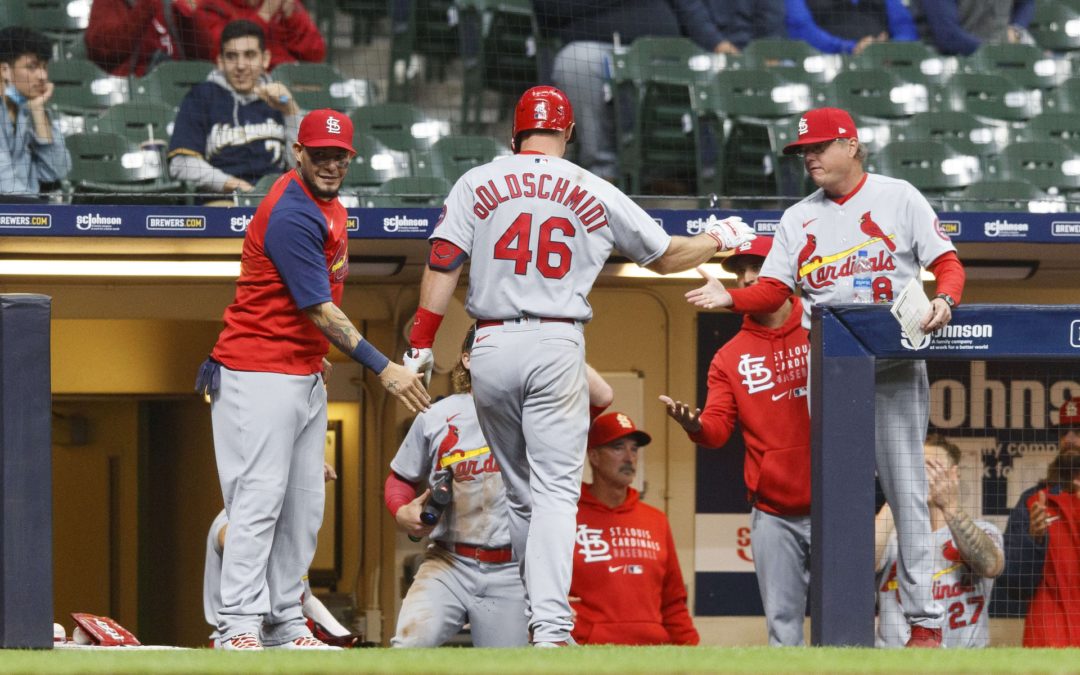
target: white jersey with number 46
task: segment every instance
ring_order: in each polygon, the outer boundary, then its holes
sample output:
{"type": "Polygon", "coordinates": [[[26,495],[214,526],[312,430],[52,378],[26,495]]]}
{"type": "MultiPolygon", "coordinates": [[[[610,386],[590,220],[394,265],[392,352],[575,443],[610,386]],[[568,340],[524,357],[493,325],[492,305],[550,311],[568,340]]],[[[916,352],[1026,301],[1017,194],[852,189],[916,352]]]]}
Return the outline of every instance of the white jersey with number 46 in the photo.
{"type": "Polygon", "coordinates": [[[430,238],[447,240],[469,254],[471,266],[466,309],[471,316],[482,319],[511,319],[525,315],[589,321],[593,313],[586,297],[614,247],[641,266],[653,262],[666,251],[671,238],[653,219],[615,187],[565,159],[540,154],[523,153],[474,168],[459,179],[446,200],[441,216],[430,238]]]}
{"type": "Polygon", "coordinates": [[[785,211],[775,236],[772,248],[761,269],[761,276],[777,279],[793,289],[801,287],[805,298],[803,324],[809,330],[812,304],[833,304],[853,302],[852,267],[860,250],[867,250],[872,266],[873,302],[888,304],[926,266],[942,255],[956,249],[941,229],[937,216],[925,198],[909,182],[867,173],[863,183],[843,200],[829,199],[821,188],[785,211]]]}

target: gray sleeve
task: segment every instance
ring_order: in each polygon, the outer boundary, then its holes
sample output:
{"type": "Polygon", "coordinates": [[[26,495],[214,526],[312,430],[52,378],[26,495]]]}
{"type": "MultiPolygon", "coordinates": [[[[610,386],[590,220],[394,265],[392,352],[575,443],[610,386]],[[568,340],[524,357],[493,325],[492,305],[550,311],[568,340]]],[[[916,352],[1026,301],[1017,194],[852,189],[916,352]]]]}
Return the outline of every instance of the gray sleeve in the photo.
{"type": "Polygon", "coordinates": [[[603,194],[608,210],[609,224],[611,228],[615,246],[619,251],[643,267],[650,264],[662,256],[670,245],[671,238],[653,218],[621,191],[612,187],[603,194]]]}
{"type": "Polygon", "coordinates": [[[39,179],[45,182],[55,182],[67,177],[72,165],[71,157],[65,145],[64,138],[57,121],[50,120],[52,131],[52,142],[43,142],[32,133],[33,152],[39,179]]]}
{"type": "Polygon", "coordinates": [[[173,157],[169,162],[169,173],[172,178],[193,184],[200,190],[219,192],[224,192],[226,182],[232,177],[228,174],[214,167],[202,158],[187,154],[180,154],[173,157]]]}
{"type": "Polygon", "coordinates": [[[427,484],[431,472],[433,448],[432,442],[426,434],[425,415],[418,415],[415,419],[397,452],[390,464],[391,470],[408,481],[427,484]]]}
{"type": "Polygon", "coordinates": [[[789,208],[784,214],[774,236],[772,246],[760,270],[760,275],[776,279],[794,290],[797,286],[795,270],[797,264],[796,243],[791,240],[793,228],[788,226],[790,221],[796,219],[789,208]]]}
{"type": "Polygon", "coordinates": [[[284,150],[286,156],[286,160],[290,168],[295,168],[295,158],[292,150],[293,144],[297,141],[299,128],[302,118],[300,113],[295,115],[285,115],[286,141],[286,146],[284,150]]]}

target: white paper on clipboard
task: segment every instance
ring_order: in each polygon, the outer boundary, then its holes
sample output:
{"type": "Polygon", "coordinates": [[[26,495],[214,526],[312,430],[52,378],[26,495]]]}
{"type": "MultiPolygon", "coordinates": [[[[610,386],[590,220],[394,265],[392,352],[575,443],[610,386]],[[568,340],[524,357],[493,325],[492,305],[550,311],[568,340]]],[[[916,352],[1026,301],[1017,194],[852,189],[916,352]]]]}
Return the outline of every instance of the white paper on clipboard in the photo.
{"type": "Polygon", "coordinates": [[[902,330],[912,345],[921,345],[927,334],[921,329],[921,323],[930,311],[931,303],[924,291],[920,278],[915,277],[906,285],[896,297],[891,307],[891,312],[900,325],[902,330]]]}

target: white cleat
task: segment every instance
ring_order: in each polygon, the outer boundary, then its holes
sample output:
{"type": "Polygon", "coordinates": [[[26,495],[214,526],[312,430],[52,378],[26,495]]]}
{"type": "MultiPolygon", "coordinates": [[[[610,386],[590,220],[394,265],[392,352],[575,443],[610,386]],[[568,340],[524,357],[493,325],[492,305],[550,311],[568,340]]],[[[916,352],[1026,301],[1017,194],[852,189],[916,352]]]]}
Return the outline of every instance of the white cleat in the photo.
{"type": "Polygon", "coordinates": [[[217,648],[225,650],[246,651],[263,651],[263,646],[258,636],[252,633],[242,633],[225,640],[218,639],[217,644],[217,648]]]}
{"type": "Polygon", "coordinates": [[[276,645],[268,645],[269,648],[276,649],[301,650],[343,651],[341,647],[329,645],[322,641],[312,636],[308,635],[297,638],[291,641],[276,645]]]}

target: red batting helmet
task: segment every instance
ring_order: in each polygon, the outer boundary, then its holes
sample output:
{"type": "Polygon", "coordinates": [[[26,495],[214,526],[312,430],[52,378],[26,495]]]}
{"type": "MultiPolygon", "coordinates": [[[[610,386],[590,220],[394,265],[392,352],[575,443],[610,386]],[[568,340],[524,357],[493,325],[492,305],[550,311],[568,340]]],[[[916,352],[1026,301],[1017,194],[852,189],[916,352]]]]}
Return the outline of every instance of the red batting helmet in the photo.
{"type": "Polygon", "coordinates": [[[573,110],[570,102],[564,93],[555,87],[543,85],[534,87],[526,91],[519,100],[515,109],[511,146],[514,151],[518,151],[518,137],[522,132],[539,129],[564,131],[574,124],[573,110]]]}

